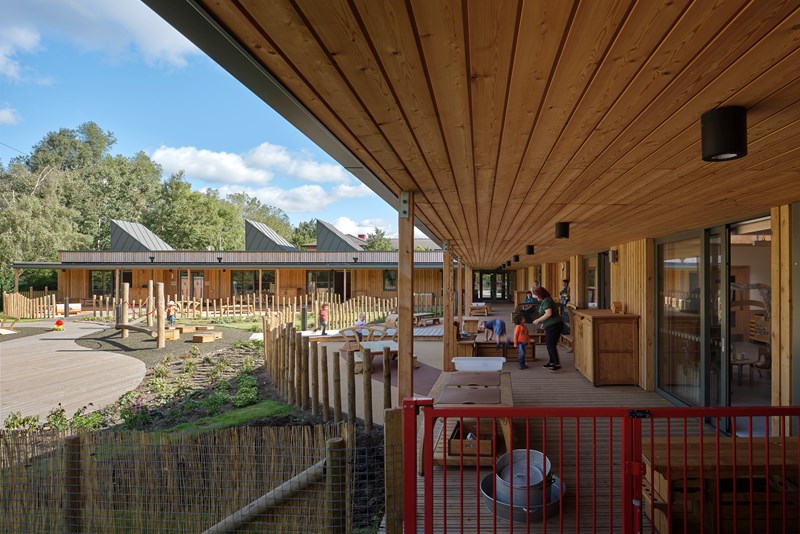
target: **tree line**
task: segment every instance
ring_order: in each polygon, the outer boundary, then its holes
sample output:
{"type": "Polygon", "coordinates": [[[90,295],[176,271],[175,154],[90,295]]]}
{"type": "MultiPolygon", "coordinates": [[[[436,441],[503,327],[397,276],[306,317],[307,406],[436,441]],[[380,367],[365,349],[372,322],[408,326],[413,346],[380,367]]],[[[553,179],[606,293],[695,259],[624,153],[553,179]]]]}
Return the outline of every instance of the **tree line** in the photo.
{"type": "MultiPolygon", "coordinates": [[[[56,261],[58,250],[110,250],[110,220],[115,219],[141,223],[178,250],[245,250],[244,218],[264,223],[297,247],[316,239],[316,220],[303,221],[294,227],[283,209],[268,205],[245,193],[236,193],[221,197],[217,190],[194,191],[185,178],[183,170],[162,180],[162,168],[142,151],[131,157],[111,153],[117,138],[93,122],[87,122],[74,129],[62,129],[49,133],[26,155],[14,157],[6,167],[0,161],[0,290],[9,291],[13,288],[12,261],[56,261]]],[[[54,273],[49,271],[24,272],[21,287],[54,287],[54,273]]],[[[377,228],[368,236],[366,250],[390,250],[391,246],[383,231],[377,228]]]]}

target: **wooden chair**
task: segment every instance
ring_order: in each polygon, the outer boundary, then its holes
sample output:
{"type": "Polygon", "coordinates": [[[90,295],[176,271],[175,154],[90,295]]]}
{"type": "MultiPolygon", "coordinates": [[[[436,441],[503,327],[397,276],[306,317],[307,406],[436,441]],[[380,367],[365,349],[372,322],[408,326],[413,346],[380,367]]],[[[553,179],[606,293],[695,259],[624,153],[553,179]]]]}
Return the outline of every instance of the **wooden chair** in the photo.
{"type": "Polygon", "coordinates": [[[358,334],[357,333],[358,327],[349,327],[340,330],[339,334],[345,338],[345,344],[342,345],[340,350],[346,351],[351,350],[356,351],[360,350],[358,334]]]}
{"type": "Polygon", "coordinates": [[[759,376],[762,376],[762,371],[766,370],[769,373],[771,370],[771,351],[770,347],[762,347],[764,346],[758,348],[758,358],[756,362],[751,365],[751,374],[752,372],[752,368],[756,368],[759,372],[759,376]]]}
{"type": "Polygon", "coordinates": [[[572,304],[566,304],[567,311],[569,318],[570,330],[570,334],[561,334],[559,341],[559,345],[565,348],[569,352],[573,352],[574,338],[574,329],[575,325],[574,320],[574,310],[577,308],[572,304]]]}

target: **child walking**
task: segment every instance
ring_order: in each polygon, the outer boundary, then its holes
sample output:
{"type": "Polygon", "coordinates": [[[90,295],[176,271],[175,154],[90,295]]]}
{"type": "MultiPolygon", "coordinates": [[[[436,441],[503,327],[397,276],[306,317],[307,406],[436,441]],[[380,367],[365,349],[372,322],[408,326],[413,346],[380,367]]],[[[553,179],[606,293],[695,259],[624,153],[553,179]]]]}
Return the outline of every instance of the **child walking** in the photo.
{"type": "Polygon", "coordinates": [[[326,330],[328,325],[329,313],[329,303],[323,303],[320,308],[318,320],[319,325],[321,328],[321,335],[327,335],[326,330]]]}
{"type": "Polygon", "coordinates": [[[529,366],[525,362],[525,357],[527,345],[530,341],[530,334],[523,315],[519,314],[516,319],[516,324],[514,332],[514,346],[518,348],[518,363],[519,369],[527,369],[529,366]]]}
{"type": "Polygon", "coordinates": [[[165,310],[167,322],[168,322],[170,327],[174,327],[175,321],[175,317],[177,310],[177,308],[174,301],[170,300],[165,310]]]}

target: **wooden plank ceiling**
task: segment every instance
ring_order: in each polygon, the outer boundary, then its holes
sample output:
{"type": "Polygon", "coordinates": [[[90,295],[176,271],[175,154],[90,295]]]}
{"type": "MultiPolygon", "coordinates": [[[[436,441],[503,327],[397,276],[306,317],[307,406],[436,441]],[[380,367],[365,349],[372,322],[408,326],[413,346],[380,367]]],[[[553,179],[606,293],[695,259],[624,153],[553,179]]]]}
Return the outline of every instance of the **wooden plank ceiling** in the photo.
{"type": "Polygon", "coordinates": [[[519,267],[607,249],[610,245],[761,215],[773,206],[800,201],[800,1],[749,1],[549,0],[248,0],[228,1],[200,0],[198,5],[271,74],[393,192],[416,190],[417,216],[473,268],[494,268],[520,254],[519,267]],[[700,115],[723,104],[748,107],[749,156],[735,161],[708,164],[700,158],[700,115]],[[569,240],[555,240],[554,222],[571,222],[569,240]],[[524,255],[526,244],[536,245],[535,256],[524,255]]]}

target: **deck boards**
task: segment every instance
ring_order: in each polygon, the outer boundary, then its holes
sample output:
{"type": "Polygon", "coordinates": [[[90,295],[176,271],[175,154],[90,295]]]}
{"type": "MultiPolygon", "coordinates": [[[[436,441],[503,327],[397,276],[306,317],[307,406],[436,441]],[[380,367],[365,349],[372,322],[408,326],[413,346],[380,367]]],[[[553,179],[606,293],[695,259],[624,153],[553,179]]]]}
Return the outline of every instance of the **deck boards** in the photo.
{"type": "MultiPolygon", "coordinates": [[[[554,517],[547,520],[547,531],[587,531],[595,527],[600,531],[619,531],[621,479],[620,460],[620,420],[598,419],[593,430],[592,420],[581,420],[579,433],[575,418],[549,419],[543,433],[542,419],[515,419],[512,428],[513,448],[526,448],[526,436],[530,436],[530,448],[544,451],[553,464],[553,472],[566,483],[567,491],[563,504],[563,518],[554,517]],[[597,441],[591,440],[596,428],[597,441]]],[[[544,346],[536,346],[536,359],[529,369],[520,370],[508,362],[503,370],[511,371],[514,402],[515,407],[625,407],[638,408],[671,407],[670,403],[658,395],[635,386],[609,386],[595,387],[573,367],[572,354],[560,350],[562,369],[556,373],[541,367],[546,361],[544,346]]],[[[434,486],[434,532],[481,531],[528,532],[526,524],[513,524],[501,519],[496,519],[486,509],[478,488],[482,476],[492,472],[492,468],[483,468],[476,474],[475,468],[465,468],[463,479],[458,468],[450,466],[446,468],[436,467],[433,474],[434,486]]],[[[419,528],[422,529],[424,477],[417,478],[419,528]]],[[[531,523],[531,531],[542,532],[542,523],[531,523]]],[[[643,432],[650,433],[646,420],[643,432]]],[[[662,427],[656,433],[664,432],[662,427]]]]}
{"type": "Polygon", "coordinates": [[[120,395],[137,387],[144,377],[145,364],[138,359],[114,353],[88,349],[75,344],[75,339],[107,326],[75,323],[69,323],[64,331],[4,341],[0,346],[0,422],[13,412],[20,412],[24,415],[38,415],[42,420],[60,403],[69,417],[82,407],[88,406],[88,411],[101,408],[116,401],[120,395]]]}

